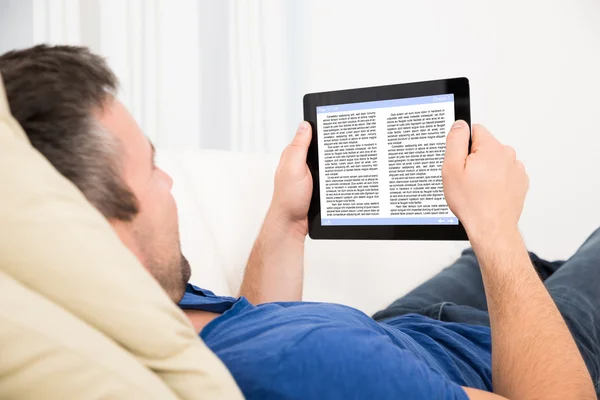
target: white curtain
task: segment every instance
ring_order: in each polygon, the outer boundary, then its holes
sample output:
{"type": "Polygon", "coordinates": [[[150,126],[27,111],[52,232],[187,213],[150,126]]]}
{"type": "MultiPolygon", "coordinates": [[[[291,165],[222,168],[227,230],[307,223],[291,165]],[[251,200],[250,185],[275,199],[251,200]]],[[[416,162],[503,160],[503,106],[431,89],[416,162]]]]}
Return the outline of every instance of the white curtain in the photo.
{"type": "Polygon", "coordinates": [[[127,106],[146,133],[161,148],[212,148],[251,152],[277,152],[287,143],[302,115],[300,74],[295,70],[293,48],[301,39],[295,19],[299,5],[295,2],[259,0],[252,1],[232,0],[32,0],[33,17],[33,43],[85,45],[105,57],[121,81],[120,98],[127,106]]]}

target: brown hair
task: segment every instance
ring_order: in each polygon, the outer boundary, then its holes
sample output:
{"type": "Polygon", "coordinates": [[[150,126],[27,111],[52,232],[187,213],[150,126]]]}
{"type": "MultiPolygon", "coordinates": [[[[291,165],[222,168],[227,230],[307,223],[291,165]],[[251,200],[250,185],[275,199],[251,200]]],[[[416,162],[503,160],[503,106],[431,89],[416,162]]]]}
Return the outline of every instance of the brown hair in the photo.
{"type": "Polygon", "coordinates": [[[137,200],[123,179],[119,161],[120,141],[112,134],[104,130],[93,115],[94,110],[99,110],[118,88],[118,80],[102,58],[93,54],[85,47],[40,45],[27,49],[12,51],[0,56],[0,72],[4,80],[9,104],[13,115],[23,128],[35,148],[42,153],[61,174],[75,184],[92,204],[108,219],[131,220],[138,212],[137,200]]]}

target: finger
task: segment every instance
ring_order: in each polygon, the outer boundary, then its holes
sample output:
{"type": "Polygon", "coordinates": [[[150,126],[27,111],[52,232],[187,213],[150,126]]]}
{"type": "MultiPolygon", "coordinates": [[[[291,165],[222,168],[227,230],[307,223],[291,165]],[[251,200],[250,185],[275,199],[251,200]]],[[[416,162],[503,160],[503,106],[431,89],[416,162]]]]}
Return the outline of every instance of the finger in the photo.
{"type": "Polygon", "coordinates": [[[294,168],[303,167],[306,163],[308,149],[312,138],[312,130],[310,124],[304,121],[299,124],[295,137],[292,142],[284,152],[287,163],[291,164],[294,168]]]}
{"type": "Polygon", "coordinates": [[[528,176],[526,168],[523,163],[519,160],[516,160],[515,162],[517,170],[518,170],[527,176],[528,176]]]}
{"type": "Polygon", "coordinates": [[[458,120],[453,125],[448,134],[446,142],[446,150],[444,163],[446,168],[455,169],[460,168],[464,169],[466,159],[468,155],[470,134],[468,124],[462,120],[458,120]]]}
{"type": "Polygon", "coordinates": [[[501,144],[484,126],[479,124],[474,124],[472,131],[472,154],[478,151],[482,148],[487,146],[491,144],[501,144]]]}
{"type": "Polygon", "coordinates": [[[517,160],[516,153],[515,149],[513,147],[506,145],[504,146],[505,150],[510,160],[515,161],[517,160]]]}
{"type": "Polygon", "coordinates": [[[520,160],[516,160],[516,165],[517,169],[523,173],[525,177],[524,181],[525,189],[528,190],[530,181],[526,169],[524,165],[520,160]]]}

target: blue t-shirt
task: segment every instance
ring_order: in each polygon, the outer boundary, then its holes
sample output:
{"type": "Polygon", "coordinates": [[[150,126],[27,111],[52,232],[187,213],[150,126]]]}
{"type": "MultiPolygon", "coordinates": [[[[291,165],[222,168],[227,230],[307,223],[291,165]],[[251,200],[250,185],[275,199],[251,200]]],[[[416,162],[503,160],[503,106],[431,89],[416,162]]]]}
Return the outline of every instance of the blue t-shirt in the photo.
{"type": "Polygon", "coordinates": [[[180,304],[181,308],[203,310],[222,314],[207,325],[199,334],[207,345],[224,362],[247,399],[353,399],[469,399],[460,386],[467,386],[491,391],[491,336],[489,328],[464,324],[440,322],[417,314],[413,314],[377,322],[357,309],[335,304],[301,302],[271,303],[255,306],[242,297],[238,299],[215,296],[212,292],[189,285],[180,304]]]}

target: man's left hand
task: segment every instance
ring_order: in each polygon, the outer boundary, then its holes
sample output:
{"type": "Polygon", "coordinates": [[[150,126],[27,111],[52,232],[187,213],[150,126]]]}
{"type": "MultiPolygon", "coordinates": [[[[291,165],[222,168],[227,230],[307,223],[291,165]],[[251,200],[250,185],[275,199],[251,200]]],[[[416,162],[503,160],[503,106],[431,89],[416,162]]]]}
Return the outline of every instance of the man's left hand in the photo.
{"type": "Polygon", "coordinates": [[[312,130],[309,122],[303,121],[299,126],[292,142],[287,146],[283,152],[275,175],[273,196],[268,217],[283,229],[291,234],[296,235],[303,240],[308,231],[307,215],[312,195],[313,185],[311,174],[306,163],[307,153],[312,137],[312,130]]]}
{"type": "Polygon", "coordinates": [[[272,202],[260,232],[250,255],[240,290],[240,296],[244,296],[254,304],[278,301],[302,301],[304,266],[304,243],[308,230],[307,216],[312,193],[312,177],[306,162],[308,149],[312,136],[312,131],[308,122],[302,122],[298,128],[292,143],[283,152],[275,176],[272,202]]]}

